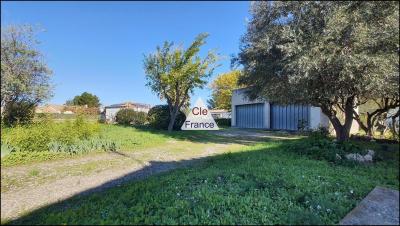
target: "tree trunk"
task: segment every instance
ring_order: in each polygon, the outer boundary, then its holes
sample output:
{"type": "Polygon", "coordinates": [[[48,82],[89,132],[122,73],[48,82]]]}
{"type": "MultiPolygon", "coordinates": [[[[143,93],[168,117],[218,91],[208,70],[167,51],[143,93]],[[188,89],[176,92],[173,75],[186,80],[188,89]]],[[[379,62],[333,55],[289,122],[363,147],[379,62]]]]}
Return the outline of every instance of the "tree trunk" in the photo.
{"type": "Polygon", "coordinates": [[[329,118],[335,130],[336,136],[336,140],[340,142],[342,142],[348,140],[350,136],[350,127],[349,129],[346,125],[342,125],[336,115],[333,115],[330,117],[329,118]]]}
{"type": "Polygon", "coordinates": [[[178,112],[178,108],[176,107],[175,106],[172,110],[172,112],[170,112],[170,121],[168,127],[168,132],[172,132],[176,117],[178,112]]]}
{"type": "Polygon", "coordinates": [[[333,106],[321,106],[321,109],[324,114],[327,115],[335,130],[336,136],[337,141],[341,142],[346,141],[349,139],[350,135],[350,130],[352,125],[353,119],[353,117],[354,97],[350,97],[346,99],[346,102],[344,108],[343,107],[344,113],[344,124],[342,124],[336,114],[337,114],[335,110],[331,110],[333,106]]]}
{"type": "Polygon", "coordinates": [[[370,119],[368,117],[367,122],[367,130],[365,131],[367,136],[371,137],[372,139],[373,135],[373,126],[370,119]]]}

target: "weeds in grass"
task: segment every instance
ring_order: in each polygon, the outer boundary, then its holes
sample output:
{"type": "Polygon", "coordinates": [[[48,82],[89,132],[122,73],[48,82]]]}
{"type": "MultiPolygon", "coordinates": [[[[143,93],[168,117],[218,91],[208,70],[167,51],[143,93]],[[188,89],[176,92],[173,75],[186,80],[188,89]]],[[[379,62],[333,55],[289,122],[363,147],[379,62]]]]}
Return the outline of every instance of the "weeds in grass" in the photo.
{"type": "MultiPolygon", "coordinates": [[[[152,177],[142,181],[136,181],[98,193],[82,197],[77,196],[56,205],[52,205],[33,212],[10,223],[15,224],[57,224],[61,223],[72,224],[336,224],[367,194],[377,185],[399,189],[398,168],[390,162],[378,162],[371,166],[357,165],[353,167],[331,164],[324,160],[317,160],[306,155],[302,156],[295,152],[288,152],[286,148],[295,141],[269,142],[247,147],[240,152],[225,154],[208,158],[199,165],[191,168],[182,169],[152,177]]],[[[297,142],[309,142],[305,139],[297,142]]]]}
{"type": "Polygon", "coordinates": [[[31,176],[38,176],[39,174],[39,170],[35,169],[34,169],[30,171],[29,174],[31,176]]]}

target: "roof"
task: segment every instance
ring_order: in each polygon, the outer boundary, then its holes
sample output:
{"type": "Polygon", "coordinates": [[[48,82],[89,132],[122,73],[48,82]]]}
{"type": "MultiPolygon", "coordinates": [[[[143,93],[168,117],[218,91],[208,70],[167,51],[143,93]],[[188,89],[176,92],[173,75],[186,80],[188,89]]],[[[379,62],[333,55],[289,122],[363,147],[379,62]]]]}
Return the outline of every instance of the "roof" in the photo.
{"type": "Polygon", "coordinates": [[[48,104],[41,106],[36,107],[35,112],[38,113],[61,113],[64,109],[65,105],[48,104]]]}
{"type": "Polygon", "coordinates": [[[211,113],[226,113],[230,111],[223,109],[222,109],[213,109],[208,111],[211,113]]]}
{"type": "Polygon", "coordinates": [[[151,105],[147,104],[139,103],[127,102],[123,102],[125,103],[114,104],[107,106],[103,107],[106,108],[123,108],[136,107],[147,108],[151,108],[151,105]]]}

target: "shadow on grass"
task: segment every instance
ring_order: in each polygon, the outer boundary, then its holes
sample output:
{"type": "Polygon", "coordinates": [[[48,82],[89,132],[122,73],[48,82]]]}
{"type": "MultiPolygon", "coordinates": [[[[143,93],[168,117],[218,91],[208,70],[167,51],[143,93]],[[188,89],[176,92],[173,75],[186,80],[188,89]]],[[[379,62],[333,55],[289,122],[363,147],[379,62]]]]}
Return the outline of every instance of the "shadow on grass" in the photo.
{"type": "MultiPolygon", "coordinates": [[[[324,161],[312,160],[292,152],[286,152],[285,148],[294,141],[285,141],[266,144],[243,152],[229,153],[213,156],[196,158],[188,160],[163,162],[159,161],[150,161],[148,165],[139,170],[133,171],[118,178],[104,183],[98,186],[81,192],[68,199],[43,207],[17,219],[5,223],[10,224],[116,224],[132,223],[153,224],[167,224],[171,221],[148,221],[147,217],[158,215],[167,215],[166,211],[176,208],[182,208],[175,187],[184,187],[195,193],[197,185],[207,183],[203,178],[210,178],[209,185],[201,185],[200,189],[210,189],[217,185],[223,188],[221,196],[229,195],[230,204],[212,204],[222,208],[217,216],[208,221],[197,214],[190,215],[190,219],[183,213],[175,217],[184,217],[179,220],[174,219],[174,213],[164,219],[173,220],[172,224],[193,222],[202,224],[206,223],[225,224],[219,219],[229,216],[231,220],[224,223],[250,223],[309,224],[336,223],[366,194],[378,183],[397,187],[399,183],[392,179],[397,175],[384,176],[380,175],[383,171],[361,166],[363,170],[355,168],[343,168],[333,166],[324,161]],[[333,184],[338,182],[343,183],[343,188],[358,186],[357,196],[352,196],[344,203],[347,208],[337,207],[338,215],[331,219],[313,215],[304,204],[303,199],[310,198],[304,194],[311,194],[316,187],[321,187],[320,193],[330,190],[330,194],[334,194],[336,186],[321,186],[319,179],[311,184],[305,183],[301,187],[293,181],[285,178],[298,178],[303,174],[316,178],[322,176],[331,179],[333,184]],[[265,211],[249,209],[243,209],[243,203],[250,199],[254,203],[258,198],[253,196],[256,190],[262,191],[261,195],[264,199],[271,200],[271,206],[284,192],[287,200],[295,206],[296,211],[290,213],[285,213],[285,208],[274,210],[273,214],[280,214],[281,218],[274,222],[262,221],[265,211]],[[144,179],[155,174],[160,174],[151,180],[144,181],[133,190],[129,186],[135,186],[138,180],[144,179]],[[174,169],[183,168],[194,165],[194,171],[175,171],[174,169]],[[112,211],[114,216],[103,215],[104,211],[112,211]],[[364,170],[369,170],[377,175],[365,174],[364,170]],[[271,174],[268,180],[263,174],[271,174]],[[349,175],[342,175],[345,171],[349,175]],[[243,215],[237,214],[239,210],[243,215]],[[307,171],[308,175],[301,171],[307,171]],[[298,213],[300,207],[302,212],[298,213]]],[[[212,199],[205,198],[191,208],[207,208],[211,206],[212,199]]],[[[205,134],[201,133],[194,137],[174,132],[171,136],[177,139],[197,139],[205,134]]],[[[329,204],[333,208],[341,202],[329,204]]],[[[332,199],[331,195],[326,197],[327,202],[332,199]]],[[[211,137],[209,142],[220,139],[211,137]]],[[[226,202],[223,198],[220,202],[226,202]]],[[[316,194],[315,199],[320,197],[316,194]]]]}
{"type": "MultiPolygon", "coordinates": [[[[109,190],[118,189],[123,185],[129,185],[128,182],[135,183],[135,181],[142,180],[157,174],[161,177],[166,176],[174,172],[175,169],[181,169],[191,167],[212,165],[217,164],[219,160],[228,159],[242,159],[247,159],[248,153],[226,153],[217,155],[204,157],[194,158],[188,160],[172,161],[165,162],[159,161],[151,161],[141,169],[133,171],[113,180],[108,181],[100,185],[78,193],[69,198],[57,202],[40,208],[29,213],[17,219],[14,219],[10,221],[2,222],[2,224],[9,224],[18,225],[23,224],[27,225],[34,224],[48,224],[45,222],[41,222],[42,217],[46,217],[47,213],[55,210],[62,212],[75,207],[74,202],[78,201],[82,199],[88,198],[95,193],[105,195],[109,190]]],[[[205,136],[207,134],[201,133],[195,133],[191,135],[186,135],[177,131],[169,135],[176,139],[189,139],[195,142],[205,136]]],[[[208,142],[228,142],[217,136],[210,136],[208,142]]],[[[118,155],[125,155],[124,153],[112,152],[118,155]]],[[[254,150],[256,152],[266,149],[260,149],[254,150]]],[[[54,222],[52,223],[59,224],[63,222],[54,222]]],[[[78,221],[83,219],[74,219],[78,221]]],[[[67,222],[65,223],[69,224],[72,222],[67,222]]],[[[276,148],[272,148],[272,151],[276,148]]]]}
{"type": "Polygon", "coordinates": [[[241,129],[228,127],[217,131],[175,131],[169,132],[165,130],[160,130],[154,129],[144,126],[131,127],[141,131],[179,140],[188,141],[198,143],[205,143],[228,144],[253,144],[259,142],[273,141],[291,139],[295,139],[299,138],[293,136],[297,133],[291,133],[279,131],[268,131],[257,129],[241,129]]]}

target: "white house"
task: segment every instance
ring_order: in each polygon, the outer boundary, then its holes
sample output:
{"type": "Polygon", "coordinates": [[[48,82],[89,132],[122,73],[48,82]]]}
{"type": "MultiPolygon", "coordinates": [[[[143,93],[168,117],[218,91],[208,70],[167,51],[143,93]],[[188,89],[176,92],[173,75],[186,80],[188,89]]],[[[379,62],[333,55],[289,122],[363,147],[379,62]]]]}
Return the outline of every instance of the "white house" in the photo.
{"type": "MultiPolygon", "coordinates": [[[[255,128],[277,130],[290,130],[295,131],[301,128],[315,129],[322,126],[322,127],[331,128],[329,120],[327,116],[323,114],[320,108],[307,105],[296,104],[286,105],[281,105],[258,99],[251,101],[244,95],[245,88],[233,90],[232,101],[232,110],[231,114],[232,118],[231,123],[232,127],[245,128],[255,128]]],[[[358,132],[358,122],[353,121],[351,132],[354,133],[358,132]]]]}
{"type": "Polygon", "coordinates": [[[151,105],[147,104],[128,102],[124,102],[126,103],[115,104],[107,106],[105,106],[103,111],[102,113],[102,117],[105,121],[109,122],[113,122],[115,121],[115,117],[118,111],[122,109],[132,109],[136,111],[143,112],[147,113],[150,109],[151,105]]]}
{"type": "Polygon", "coordinates": [[[227,119],[231,118],[231,114],[230,111],[223,109],[212,109],[208,111],[210,112],[210,113],[214,119],[227,119]]]}

